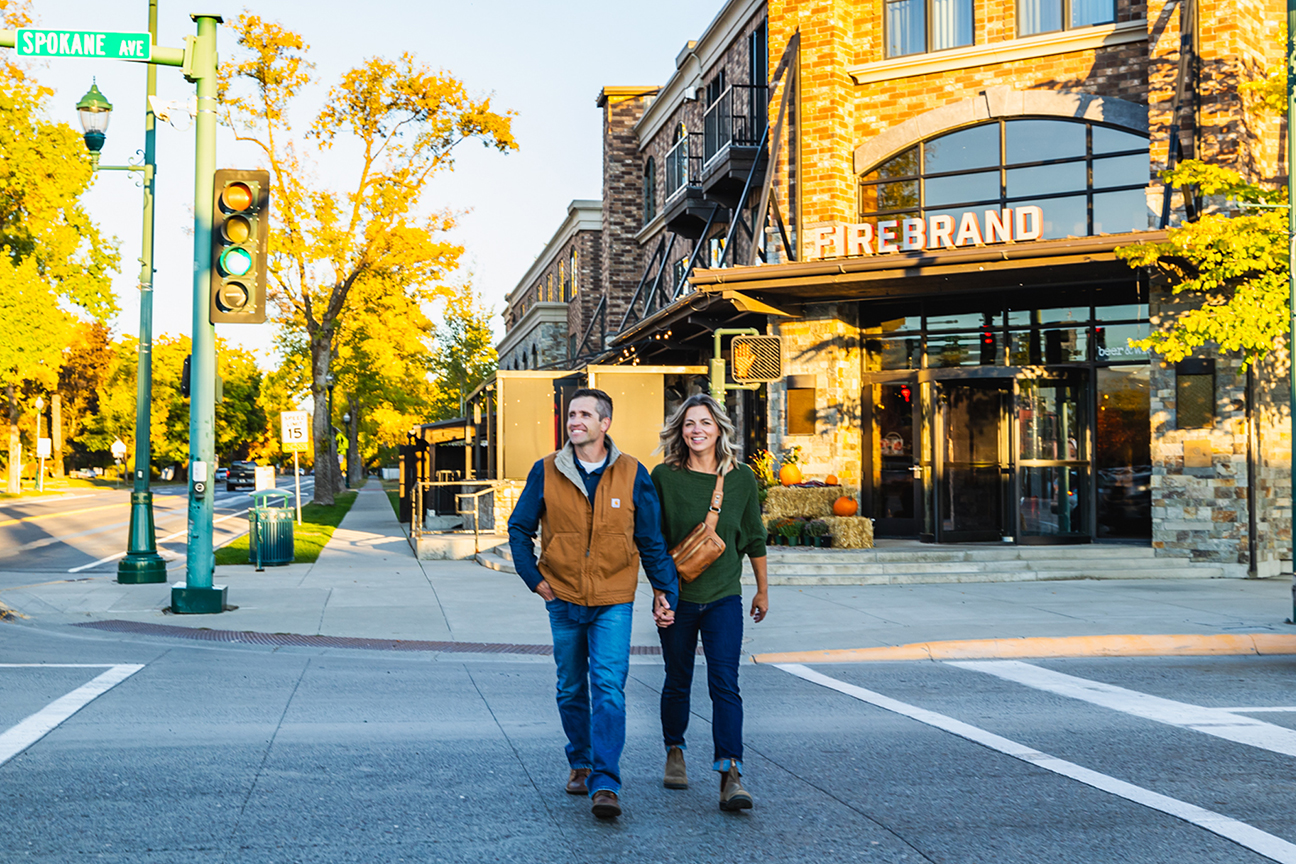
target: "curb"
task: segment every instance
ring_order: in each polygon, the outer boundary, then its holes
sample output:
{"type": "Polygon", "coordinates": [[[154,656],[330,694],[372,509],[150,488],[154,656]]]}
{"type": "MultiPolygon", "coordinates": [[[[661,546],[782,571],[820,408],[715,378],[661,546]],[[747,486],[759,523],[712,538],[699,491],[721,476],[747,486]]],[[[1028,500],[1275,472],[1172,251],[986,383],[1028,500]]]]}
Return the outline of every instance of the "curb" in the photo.
{"type": "Polygon", "coordinates": [[[1237,634],[1114,635],[1069,637],[1031,637],[1015,639],[955,640],[869,648],[753,654],[753,662],[763,664],[786,663],[827,663],[1068,657],[1137,657],[1225,655],[1296,655],[1296,635],[1265,633],[1237,634]]]}

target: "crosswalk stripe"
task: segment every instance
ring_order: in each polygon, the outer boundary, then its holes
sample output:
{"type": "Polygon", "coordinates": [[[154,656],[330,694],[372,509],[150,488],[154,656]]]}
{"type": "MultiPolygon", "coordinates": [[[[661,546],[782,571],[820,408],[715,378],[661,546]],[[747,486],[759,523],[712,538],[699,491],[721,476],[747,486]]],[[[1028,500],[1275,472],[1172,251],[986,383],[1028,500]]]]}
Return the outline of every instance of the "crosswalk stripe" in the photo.
{"type": "Polygon", "coordinates": [[[1022,761],[1179,819],[1202,828],[1281,864],[1296,864],[1296,845],[1241,821],[1135,785],[1050,755],[942,714],[918,707],[825,675],[800,664],[773,664],[778,668],[802,679],[960,737],[1022,761]]]}
{"type": "Polygon", "coordinates": [[[947,665],[984,673],[1039,690],[1079,700],[1163,724],[1192,730],[1227,740],[1290,756],[1296,756],[1296,730],[1239,715],[1229,710],[1193,705],[1074,676],[1019,661],[955,661],[947,665]]]}
{"type": "Polygon", "coordinates": [[[143,668],[141,664],[122,664],[113,666],[89,682],[61,697],[0,734],[0,766],[38,741],[86,705],[143,668]]]}

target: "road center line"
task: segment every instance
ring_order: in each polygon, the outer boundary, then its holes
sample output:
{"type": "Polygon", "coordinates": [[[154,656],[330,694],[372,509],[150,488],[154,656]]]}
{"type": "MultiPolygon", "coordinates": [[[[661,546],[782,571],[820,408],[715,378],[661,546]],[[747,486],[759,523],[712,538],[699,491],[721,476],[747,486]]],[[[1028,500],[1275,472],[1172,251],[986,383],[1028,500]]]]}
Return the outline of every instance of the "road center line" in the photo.
{"type": "Polygon", "coordinates": [[[1075,699],[1163,724],[1192,730],[1288,756],[1296,756],[1296,730],[1239,715],[1230,710],[1192,705],[1062,673],[1019,661],[958,661],[947,664],[991,675],[1036,689],[1075,699]]]}
{"type": "Polygon", "coordinates": [[[0,520],[0,528],[12,525],[46,519],[71,516],[106,509],[129,507],[129,502],[118,502],[120,503],[109,504],[86,508],[32,515],[4,520],[0,520]]]}
{"type": "Polygon", "coordinates": [[[808,681],[965,739],[1004,754],[1195,825],[1282,864],[1296,864],[1296,845],[1241,821],[1106,775],[1047,754],[945,715],[912,705],[822,674],[800,664],[774,664],[777,668],[808,681]]]}
{"type": "Polygon", "coordinates": [[[113,666],[89,682],[61,697],[4,732],[0,734],[0,766],[42,738],[86,705],[143,668],[143,664],[120,664],[113,666]]]}

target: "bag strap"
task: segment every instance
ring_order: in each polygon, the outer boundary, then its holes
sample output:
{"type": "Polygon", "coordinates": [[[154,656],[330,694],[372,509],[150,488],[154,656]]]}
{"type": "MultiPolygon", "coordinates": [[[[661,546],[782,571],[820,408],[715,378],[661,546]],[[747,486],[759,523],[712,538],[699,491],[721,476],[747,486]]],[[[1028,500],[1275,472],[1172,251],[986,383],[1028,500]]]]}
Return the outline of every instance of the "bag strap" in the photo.
{"type": "Polygon", "coordinates": [[[718,520],[724,496],[723,490],[724,476],[723,472],[718,471],[717,476],[716,485],[712,495],[709,509],[704,521],[711,531],[714,531],[718,520]]]}

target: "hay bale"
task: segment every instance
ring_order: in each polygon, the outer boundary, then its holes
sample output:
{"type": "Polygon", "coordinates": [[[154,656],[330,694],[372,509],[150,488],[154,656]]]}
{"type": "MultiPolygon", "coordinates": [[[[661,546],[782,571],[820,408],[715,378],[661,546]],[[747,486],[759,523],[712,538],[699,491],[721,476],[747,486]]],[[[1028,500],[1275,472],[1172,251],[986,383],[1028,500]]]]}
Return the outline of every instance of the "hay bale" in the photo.
{"type": "Polygon", "coordinates": [[[777,486],[769,488],[765,504],[765,513],[778,518],[798,517],[822,518],[832,515],[832,505],[840,496],[856,497],[858,489],[847,486],[825,487],[792,487],[777,486]]]}
{"type": "Polygon", "coordinates": [[[823,517],[830,527],[830,533],[833,538],[833,548],[843,548],[852,549],[873,548],[874,544],[873,525],[872,519],[860,516],[848,517],[829,516],[823,517]]]}

